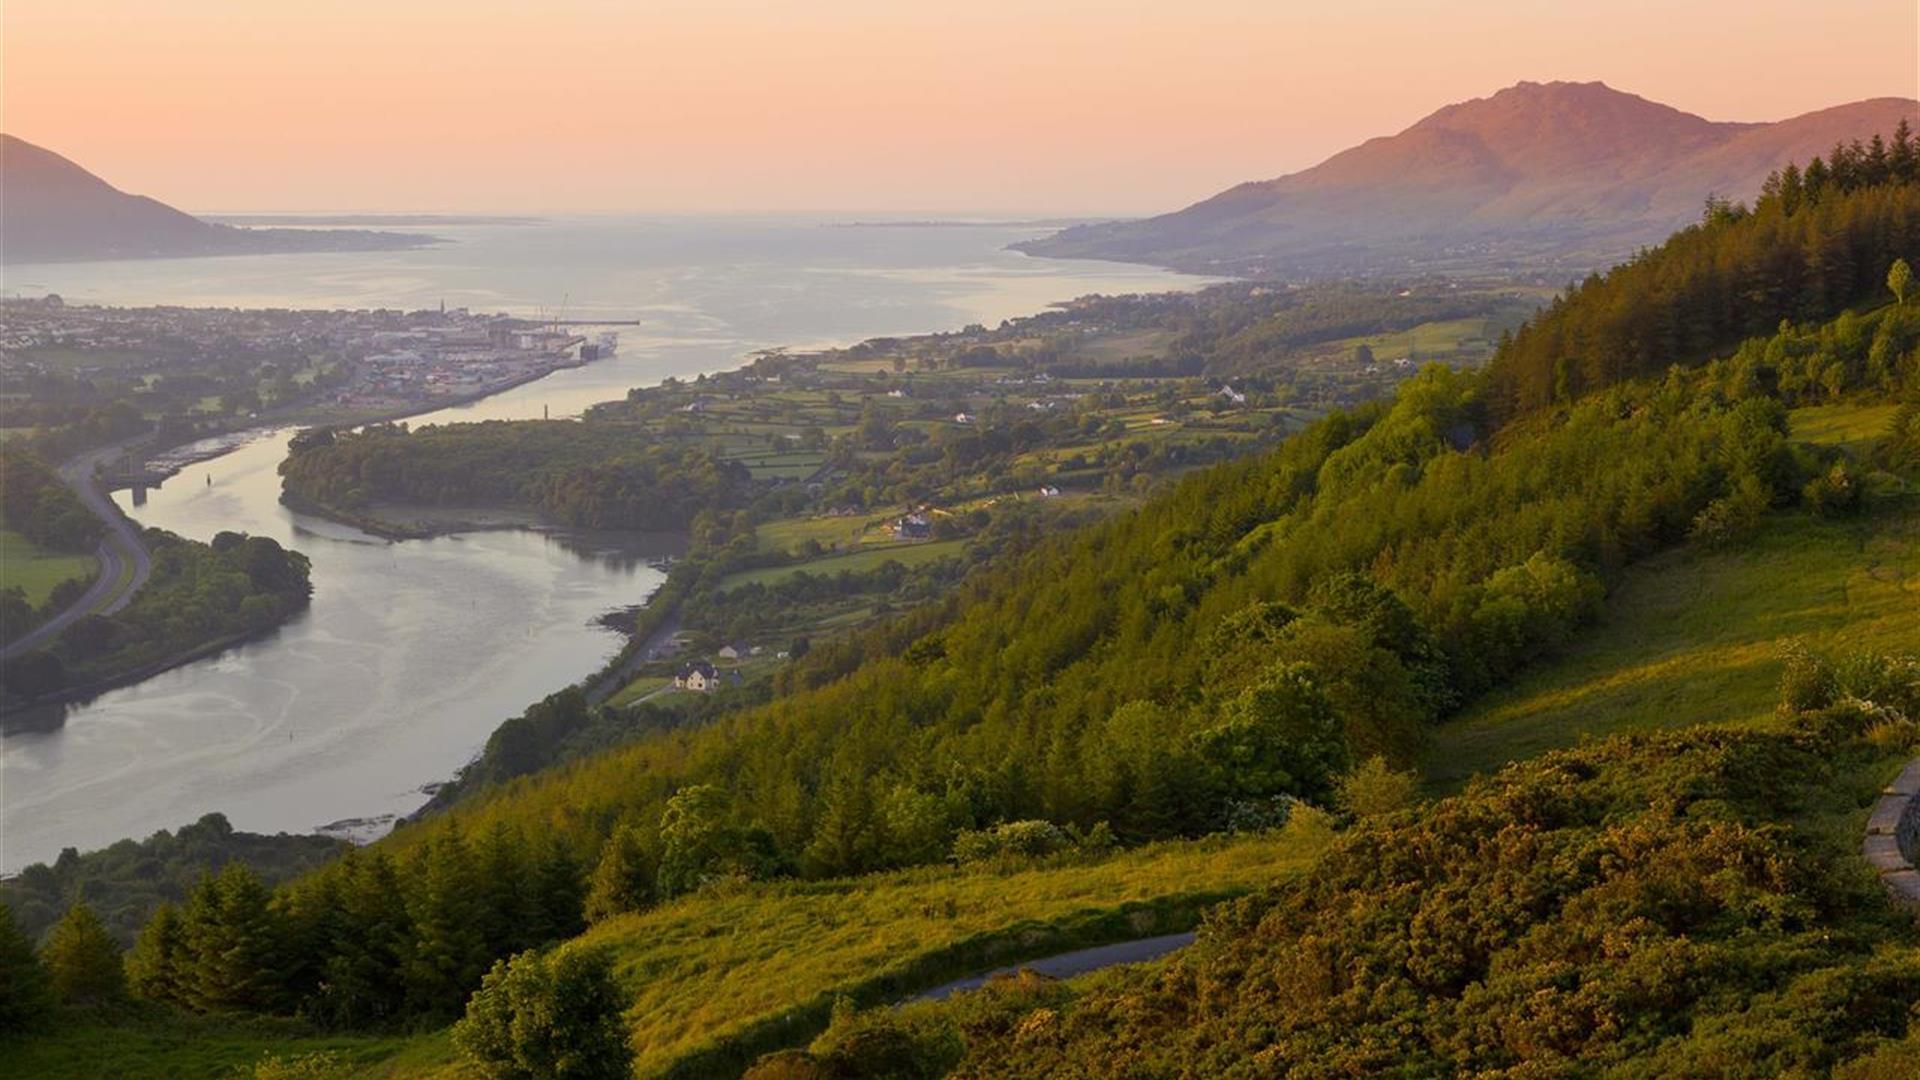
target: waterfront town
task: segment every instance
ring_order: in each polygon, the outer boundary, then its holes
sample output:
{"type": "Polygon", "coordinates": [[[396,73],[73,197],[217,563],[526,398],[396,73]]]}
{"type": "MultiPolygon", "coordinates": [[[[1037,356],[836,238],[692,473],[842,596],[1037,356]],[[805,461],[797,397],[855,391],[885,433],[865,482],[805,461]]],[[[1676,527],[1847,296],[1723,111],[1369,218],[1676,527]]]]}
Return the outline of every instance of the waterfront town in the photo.
{"type": "Polygon", "coordinates": [[[125,308],[70,304],[53,295],[0,302],[0,377],[12,392],[30,392],[41,401],[65,383],[81,397],[83,384],[126,381],[159,412],[243,417],[294,406],[351,416],[409,412],[484,395],[610,354],[617,345],[616,332],[557,320],[534,320],[445,308],[421,310],[319,310],[158,307],[125,308]],[[234,380],[242,372],[259,378],[234,380]]]}

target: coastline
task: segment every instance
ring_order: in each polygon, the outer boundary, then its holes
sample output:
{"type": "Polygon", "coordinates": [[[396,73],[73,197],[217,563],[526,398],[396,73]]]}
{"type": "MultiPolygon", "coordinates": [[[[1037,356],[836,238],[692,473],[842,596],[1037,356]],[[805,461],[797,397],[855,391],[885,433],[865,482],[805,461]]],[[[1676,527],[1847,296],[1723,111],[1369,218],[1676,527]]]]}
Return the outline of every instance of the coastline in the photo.
{"type": "Polygon", "coordinates": [[[177,667],[214,656],[233,648],[269,637],[308,609],[305,604],[270,625],[236,634],[226,635],[137,667],[28,701],[15,703],[0,702],[0,734],[8,735],[40,729],[43,725],[5,723],[8,719],[43,709],[60,708],[63,720],[65,706],[83,704],[110,691],[139,683],[177,667]]]}

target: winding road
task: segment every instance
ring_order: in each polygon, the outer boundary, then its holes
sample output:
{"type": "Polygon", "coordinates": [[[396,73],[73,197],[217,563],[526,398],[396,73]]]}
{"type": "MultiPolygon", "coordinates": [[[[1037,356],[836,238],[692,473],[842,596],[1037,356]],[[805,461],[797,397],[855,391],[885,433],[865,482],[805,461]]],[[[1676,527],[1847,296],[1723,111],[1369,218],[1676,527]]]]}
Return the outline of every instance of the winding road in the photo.
{"type": "Polygon", "coordinates": [[[94,552],[99,563],[99,574],[82,596],[66,609],[0,649],[0,660],[6,660],[44,645],[82,617],[89,614],[112,614],[123,609],[151,575],[151,559],[136,527],[94,480],[96,469],[121,455],[126,448],[122,443],[75,456],[57,469],[63,481],[72,488],[89,510],[107,524],[109,530],[94,552]]]}
{"type": "Polygon", "coordinates": [[[1010,975],[1026,969],[1053,978],[1068,978],[1117,965],[1139,963],[1159,958],[1192,943],[1197,937],[1192,931],[1116,943],[1073,951],[1002,968],[950,982],[913,996],[912,1000],[942,1000],[955,993],[977,989],[996,976],[1010,975]]]}

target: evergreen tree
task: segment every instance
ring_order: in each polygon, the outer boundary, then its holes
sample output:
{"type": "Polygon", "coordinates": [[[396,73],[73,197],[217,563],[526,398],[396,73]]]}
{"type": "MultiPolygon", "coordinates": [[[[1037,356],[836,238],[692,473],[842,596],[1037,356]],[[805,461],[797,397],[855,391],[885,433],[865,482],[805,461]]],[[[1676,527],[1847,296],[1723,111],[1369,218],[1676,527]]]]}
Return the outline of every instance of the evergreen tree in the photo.
{"type": "Polygon", "coordinates": [[[427,1017],[451,1017],[486,971],[488,961],[477,877],[469,848],[456,830],[435,838],[413,867],[409,893],[409,912],[414,928],[413,950],[406,967],[408,1012],[427,1017]]]}
{"type": "Polygon", "coordinates": [[[530,917],[537,920],[541,931],[530,940],[541,944],[568,939],[585,930],[584,907],[586,886],[582,867],[568,842],[558,835],[547,838],[533,872],[534,890],[530,917]]]}
{"type": "Polygon", "coordinates": [[[476,846],[476,863],[483,932],[488,957],[508,956],[547,940],[545,921],[538,900],[539,884],[535,860],[527,858],[522,835],[504,822],[495,822],[476,846]]]}
{"type": "Polygon", "coordinates": [[[179,911],[170,903],[157,909],[142,929],[125,963],[129,987],[135,995],[153,1001],[184,1003],[188,1000],[184,973],[187,962],[187,947],[184,926],[179,911]]]}
{"type": "Polygon", "coordinates": [[[383,852],[351,853],[341,862],[338,895],[340,916],[322,961],[320,980],[303,1010],[329,1024],[353,1028],[379,1027],[394,1024],[404,1013],[407,989],[406,972],[413,953],[413,930],[399,876],[392,859],[383,852]]]}
{"type": "Polygon", "coordinates": [[[243,862],[230,862],[216,878],[205,878],[190,898],[182,915],[187,961],[181,974],[187,1004],[200,1011],[274,1011],[281,1003],[282,926],[271,905],[271,893],[243,862]]]}
{"type": "Polygon", "coordinates": [[[591,924],[622,914],[642,910],[653,903],[655,864],[646,847],[641,831],[629,823],[617,828],[604,845],[599,859],[589,879],[584,908],[585,919],[591,924]]]}
{"type": "Polygon", "coordinates": [[[804,857],[809,871],[821,876],[842,876],[867,872],[877,868],[884,841],[881,825],[869,784],[856,765],[838,769],[828,788],[823,806],[804,857]]]}
{"type": "Polygon", "coordinates": [[[72,905],[60,922],[55,925],[41,951],[41,960],[56,995],[63,1003],[74,1005],[102,1005],[119,1001],[125,997],[126,981],[120,947],[88,904],[82,901],[72,905]]]}
{"type": "Polygon", "coordinates": [[[54,1009],[54,1000],[46,974],[29,940],[16,923],[11,910],[4,902],[0,902],[0,1035],[29,1030],[43,1024],[54,1009]]]}

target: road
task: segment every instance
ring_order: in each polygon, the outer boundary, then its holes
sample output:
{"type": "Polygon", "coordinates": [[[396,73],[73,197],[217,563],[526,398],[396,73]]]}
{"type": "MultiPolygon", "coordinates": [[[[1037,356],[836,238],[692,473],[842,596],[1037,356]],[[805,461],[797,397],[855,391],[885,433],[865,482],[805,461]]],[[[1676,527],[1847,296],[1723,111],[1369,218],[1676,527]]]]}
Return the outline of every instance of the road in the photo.
{"type": "Polygon", "coordinates": [[[620,666],[612,673],[587,689],[588,703],[598,704],[613,696],[631,680],[638,668],[651,661],[657,651],[665,647],[681,629],[681,608],[677,607],[668,613],[620,666]]]}
{"type": "Polygon", "coordinates": [[[1029,970],[1054,978],[1068,978],[1113,966],[1143,962],[1156,959],[1192,943],[1196,936],[1192,931],[1141,939],[1074,951],[1003,968],[951,982],[914,996],[913,1000],[942,1000],[955,993],[979,988],[994,977],[1029,970]]]}
{"type": "Polygon", "coordinates": [[[96,468],[124,454],[124,443],[77,455],[58,467],[59,475],[93,513],[108,525],[108,532],[95,551],[100,571],[94,582],[71,606],[0,650],[0,661],[45,645],[74,622],[89,613],[112,614],[123,609],[151,575],[151,559],[137,528],[93,480],[96,468]]]}

